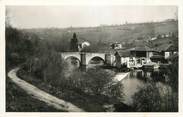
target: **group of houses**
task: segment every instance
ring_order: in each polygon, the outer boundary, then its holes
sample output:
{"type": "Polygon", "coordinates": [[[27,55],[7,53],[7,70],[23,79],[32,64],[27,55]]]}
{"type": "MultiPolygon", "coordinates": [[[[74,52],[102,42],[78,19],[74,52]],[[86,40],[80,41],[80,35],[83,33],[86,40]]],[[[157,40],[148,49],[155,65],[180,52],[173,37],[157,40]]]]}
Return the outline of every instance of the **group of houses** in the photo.
{"type": "MultiPolygon", "coordinates": [[[[121,49],[123,48],[118,49],[114,49],[113,54],[114,57],[113,58],[115,62],[114,62],[113,66],[117,67],[118,68],[122,68],[120,67],[125,66],[129,68],[137,68],[142,67],[148,65],[150,65],[156,67],[157,65],[157,68],[159,64],[168,64],[169,60],[170,57],[177,54],[178,50],[178,48],[174,46],[176,45],[170,44],[164,44],[155,48],[151,48],[146,45],[141,45],[128,49],[121,49]]],[[[118,48],[119,43],[116,43],[118,48]]]]}

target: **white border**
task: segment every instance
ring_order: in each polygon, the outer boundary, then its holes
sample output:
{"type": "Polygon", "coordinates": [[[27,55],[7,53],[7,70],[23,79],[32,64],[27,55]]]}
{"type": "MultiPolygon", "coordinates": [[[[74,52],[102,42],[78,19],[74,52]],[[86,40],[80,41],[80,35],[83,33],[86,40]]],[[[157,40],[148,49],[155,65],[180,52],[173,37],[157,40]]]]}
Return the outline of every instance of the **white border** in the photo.
{"type": "Polygon", "coordinates": [[[183,5],[182,7],[183,3],[181,0],[0,0],[0,52],[0,116],[15,117],[26,117],[24,116],[31,117],[49,117],[53,116],[58,117],[63,116],[63,117],[67,116],[72,117],[94,117],[103,116],[101,117],[110,116],[119,117],[123,116],[128,117],[141,117],[139,116],[148,117],[152,117],[150,116],[158,117],[163,116],[168,117],[177,116],[175,117],[182,116],[183,110],[183,105],[182,107],[183,101],[183,87],[182,89],[183,83],[183,79],[182,81],[183,75],[181,74],[181,70],[183,70],[182,66],[183,50],[182,46],[183,42],[182,38],[183,36],[183,5]],[[139,113],[135,112],[129,113],[118,113],[120,112],[114,113],[103,113],[105,112],[99,113],[73,113],[75,112],[67,113],[62,113],[64,112],[58,113],[51,112],[43,113],[14,113],[5,112],[5,22],[5,6],[7,6],[8,5],[37,5],[41,6],[46,5],[94,5],[144,5],[174,5],[178,6],[179,29],[179,112],[177,113],[139,113]]]}

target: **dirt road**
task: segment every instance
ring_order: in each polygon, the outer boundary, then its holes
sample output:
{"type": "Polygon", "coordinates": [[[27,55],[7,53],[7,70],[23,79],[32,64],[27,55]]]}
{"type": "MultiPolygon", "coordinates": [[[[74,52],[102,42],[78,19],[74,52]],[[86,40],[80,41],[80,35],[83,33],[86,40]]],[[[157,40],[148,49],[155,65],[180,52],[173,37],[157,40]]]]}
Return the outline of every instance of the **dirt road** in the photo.
{"type": "Polygon", "coordinates": [[[39,100],[44,102],[49,105],[55,107],[57,109],[66,111],[71,112],[84,112],[84,110],[74,105],[69,102],[67,102],[52,95],[45,92],[41,90],[29,83],[19,78],[18,78],[16,74],[19,69],[20,68],[16,68],[12,70],[8,73],[8,76],[11,80],[13,82],[28,93],[31,96],[39,100]]]}

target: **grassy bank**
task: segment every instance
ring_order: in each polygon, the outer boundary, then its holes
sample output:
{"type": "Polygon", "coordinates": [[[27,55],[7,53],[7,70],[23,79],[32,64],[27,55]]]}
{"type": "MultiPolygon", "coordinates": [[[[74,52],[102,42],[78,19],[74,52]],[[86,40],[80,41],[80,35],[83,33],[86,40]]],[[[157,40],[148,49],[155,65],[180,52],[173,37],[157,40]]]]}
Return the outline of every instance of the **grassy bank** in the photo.
{"type": "Polygon", "coordinates": [[[52,112],[63,112],[61,111],[49,106],[45,103],[33,98],[25,92],[20,88],[13,83],[11,82],[9,78],[6,78],[6,112],[49,112],[47,111],[52,112]]]}

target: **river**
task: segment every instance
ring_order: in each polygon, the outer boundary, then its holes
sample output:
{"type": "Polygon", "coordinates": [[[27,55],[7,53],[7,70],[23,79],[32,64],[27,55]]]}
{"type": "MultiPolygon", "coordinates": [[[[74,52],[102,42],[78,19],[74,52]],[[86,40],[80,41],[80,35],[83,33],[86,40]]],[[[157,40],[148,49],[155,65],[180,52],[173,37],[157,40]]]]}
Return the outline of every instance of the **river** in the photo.
{"type": "MultiPolygon", "coordinates": [[[[138,88],[142,88],[148,83],[146,82],[152,81],[159,85],[161,87],[169,87],[165,82],[167,78],[168,77],[166,73],[159,70],[157,71],[150,71],[146,72],[148,71],[138,70],[134,70],[129,72],[128,73],[123,79],[119,81],[123,84],[124,88],[123,91],[125,95],[124,97],[124,101],[123,102],[128,105],[131,105],[133,102],[132,96],[141,89],[138,88]]],[[[118,73],[115,77],[119,77],[119,75],[117,75],[122,73],[118,73]]]]}

